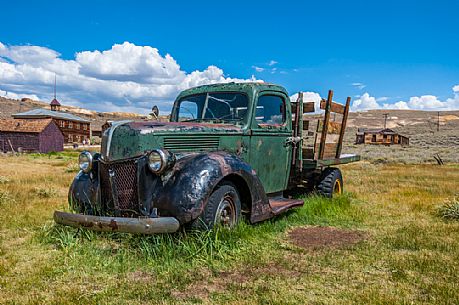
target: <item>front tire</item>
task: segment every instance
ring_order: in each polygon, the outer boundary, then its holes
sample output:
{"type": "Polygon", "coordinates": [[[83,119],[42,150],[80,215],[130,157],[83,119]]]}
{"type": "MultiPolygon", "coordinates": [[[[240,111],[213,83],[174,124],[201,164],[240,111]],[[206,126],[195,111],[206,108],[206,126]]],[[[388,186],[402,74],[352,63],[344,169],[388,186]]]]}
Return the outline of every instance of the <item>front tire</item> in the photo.
{"type": "Polygon", "coordinates": [[[239,221],[241,212],[241,204],[239,195],[234,185],[230,183],[225,183],[218,186],[213,192],[209,198],[208,202],[200,216],[191,224],[191,229],[205,230],[209,230],[217,226],[232,228],[236,226],[239,221]]]}
{"type": "Polygon", "coordinates": [[[343,193],[343,181],[341,171],[337,168],[328,168],[323,171],[320,180],[316,188],[318,194],[325,197],[330,198],[334,196],[339,195],[343,193]]]}

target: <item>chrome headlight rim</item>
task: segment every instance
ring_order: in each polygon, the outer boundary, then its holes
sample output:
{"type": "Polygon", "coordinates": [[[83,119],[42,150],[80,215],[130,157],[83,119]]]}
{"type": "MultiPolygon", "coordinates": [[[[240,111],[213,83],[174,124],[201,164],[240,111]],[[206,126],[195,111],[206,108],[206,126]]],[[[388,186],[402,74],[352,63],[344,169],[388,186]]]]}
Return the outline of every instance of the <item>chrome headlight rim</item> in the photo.
{"type": "Polygon", "coordinates": [[[88,173],[92,170],[93,166],[93,158],[92,154],[88,151],[84,151],[79,155],[78,160],[78,162],[80,170],[84,173],[88,173]],[[82,162],[82,157],[87,158],[87,161],[82,162]],[[83,166],[82,164],[87,162],[87,166],[83,166]]]}
{"type": "Polygon", "coordinates": [[[149,170],[153,173],[157,175],[159,175],[163,173],[169,168],[172,166],[175,160],[175,156],[169,152],[163,149],[155,149],[151,151],[150,151],[148,155],[147,165],[148,165],[149,170]],[[160,161],[161,163],[158,169],[154,169],[150,161],[150,157],[152,154],[156,154],[160,157],[160,161]]]}

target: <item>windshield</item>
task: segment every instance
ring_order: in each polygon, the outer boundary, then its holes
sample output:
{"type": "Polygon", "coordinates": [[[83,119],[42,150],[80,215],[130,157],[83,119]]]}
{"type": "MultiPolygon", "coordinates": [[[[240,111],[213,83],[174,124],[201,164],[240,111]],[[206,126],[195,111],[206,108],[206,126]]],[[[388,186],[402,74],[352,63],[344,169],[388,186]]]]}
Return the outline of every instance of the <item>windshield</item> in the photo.
{"type": "Polygon", "coordinates": [[[248,99],[246,95],[242,93],[204,93],[185,97],[179,100],[172,121],[206,121],[220,123],[240,123],[244,122],[247,113],[248,99]]]}

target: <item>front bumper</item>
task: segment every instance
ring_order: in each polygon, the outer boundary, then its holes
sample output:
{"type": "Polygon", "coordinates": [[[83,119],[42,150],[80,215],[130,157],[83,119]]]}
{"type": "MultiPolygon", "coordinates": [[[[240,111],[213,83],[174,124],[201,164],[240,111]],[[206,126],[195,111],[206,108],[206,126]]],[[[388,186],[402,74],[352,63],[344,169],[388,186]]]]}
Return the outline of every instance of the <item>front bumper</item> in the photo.
{"type": "Polygon", "coordinates": [[[80,228],[85,228],[96,231],[111,232],[122,232],[138,234],[172,233],[177,231],[180,226],[179,222],[176,218],[172,217],[144,218],[107,217],[69,213],[60,211],[54,211],[54,221],[59,224],[80,228]]]}

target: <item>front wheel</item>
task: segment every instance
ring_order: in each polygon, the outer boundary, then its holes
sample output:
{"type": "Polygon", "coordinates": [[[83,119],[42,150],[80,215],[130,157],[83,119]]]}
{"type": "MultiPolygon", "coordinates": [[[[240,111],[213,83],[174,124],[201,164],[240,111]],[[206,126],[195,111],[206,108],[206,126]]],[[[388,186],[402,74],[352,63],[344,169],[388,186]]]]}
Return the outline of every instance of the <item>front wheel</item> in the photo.
{"type": "Polygon", "coordinates": [[[241,204],[238,192],[237,191],[233,184],[227,183],[219,185],[215,191],[213,191],[202,213],[191,225],[192,229],[209,230],[217,226],[221,226],[229,228],[236,226],[239,221],[241,212],[241,204]]]}
{"type": "Polygon", "coordinates": [[[339,195],[343,193],[343,181],[341,171],[337,168],[326,168],[323,172],[317,185],[316,189],[319,194],[325,197],[331,198],[335,195],[339,195]]]}

